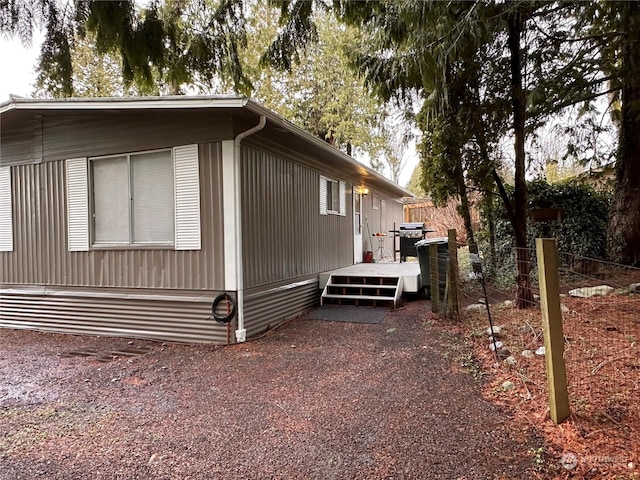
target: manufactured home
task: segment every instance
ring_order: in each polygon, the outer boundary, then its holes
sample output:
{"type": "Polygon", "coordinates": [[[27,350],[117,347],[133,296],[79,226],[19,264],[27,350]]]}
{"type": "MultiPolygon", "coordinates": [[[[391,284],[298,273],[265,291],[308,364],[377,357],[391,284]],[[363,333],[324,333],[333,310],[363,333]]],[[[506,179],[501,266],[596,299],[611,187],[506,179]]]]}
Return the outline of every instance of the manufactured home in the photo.
{"type": "Polygon", "coordinates": [[[240,342],[319,305],[319,274],[361,262],[371,234],[389,231],[403,219],[402,198],[410,193],[338,150],[249,99],[235,96],[48,100],[13,97],[0,105],[0,327],[224,344],[240,342]]]}

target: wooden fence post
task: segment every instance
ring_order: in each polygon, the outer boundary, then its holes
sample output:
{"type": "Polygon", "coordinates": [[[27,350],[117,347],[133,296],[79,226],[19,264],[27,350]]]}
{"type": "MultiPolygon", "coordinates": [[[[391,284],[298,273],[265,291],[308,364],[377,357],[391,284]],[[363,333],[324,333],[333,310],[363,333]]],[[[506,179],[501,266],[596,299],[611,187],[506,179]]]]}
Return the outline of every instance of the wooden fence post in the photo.
{"type": "Polygon", "coordinates": [[[447,271],[447,284],[448,288],[446,296],[447,300],[446,309],[446,317],[451,318],[459,314],[458,287],[459,287],[458,276],[457,240],[457,233],[455,229],[448,229],[448,246],[449,258],[446,273],[447,271]]]}
{"type": "Polygon", "coordinates": [[[545,357],[549,395],[550,418],[557,424],[561,423],[569,417],[570,413],[568,399],[566,372],[564,357],[564,340],[560,302],[560,289],[558,271],[558,260],[555,239],[536,238],[536,243],[538,270],[539,276],[542,317],[545,351],[545,357]]]}
{"type": "Polygon", "coordinates": [[[429,244],[429,254],[430,258],[429,260],[430,272],[429,271],[430,278],[430,297],[432,309],[432,312],[436,313],[440,312],[440,284],[438,249],[437,244],[429,244]]]}

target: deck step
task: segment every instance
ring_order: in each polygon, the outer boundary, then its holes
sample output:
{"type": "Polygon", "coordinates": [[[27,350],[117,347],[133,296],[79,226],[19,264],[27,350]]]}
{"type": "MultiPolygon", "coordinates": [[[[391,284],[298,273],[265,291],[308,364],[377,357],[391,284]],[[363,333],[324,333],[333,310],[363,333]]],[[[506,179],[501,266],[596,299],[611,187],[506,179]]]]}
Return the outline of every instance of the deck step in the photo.
{"type": "Polygon", "coordinates": [[[402,291],[402,285],[403,281],[401,276],[393,277],[381,277],[356,275],[352,276],[340,275],[331,275],[328,280],[324,288],[321,298],[321,304],[338,302],[340,303],[360,305],[365,303],[374,305],[383,304],[397,307],[402,291]]]}
{"type": "Polygon", "coordinates": [[[390,301],[394,301],[396,297],[390,296],[386,296],[364,295],[353,295],[331,294],[326,294],[324,298],[346,299],[369,300],[390,301]]]}
{"type": "Polygon", "coordinates": [[[385,289],[396,290],[396,284],[392,285],[365,284],[345,283],[330,283],[331,287],[354,288],[378,289],[385,289]]]}

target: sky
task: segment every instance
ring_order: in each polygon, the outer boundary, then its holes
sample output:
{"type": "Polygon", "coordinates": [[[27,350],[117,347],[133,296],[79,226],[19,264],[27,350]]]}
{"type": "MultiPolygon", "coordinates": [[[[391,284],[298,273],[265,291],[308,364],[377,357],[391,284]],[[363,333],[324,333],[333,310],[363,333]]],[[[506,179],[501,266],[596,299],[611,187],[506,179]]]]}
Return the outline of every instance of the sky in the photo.
{"type": "MultiPolygon", "coordinates": [[[[10,94],[26,97],[30,97],[34,91],[34,85],[36,78],[35,69],[42,40],[42,36],[35,37],[31,47],[26,47],[17,39],[8,39],[0,36],[0,64],[7,67],[0,76],[0,103],[8,102],[10,94]]],[[[400,185],[406,186],[417,163],[417,156],[413,147],[408,154],[409,159],[400,177],[400,185]]]]}
{"type": "Polygon", "coordinates": [[[22,96],[31,96],[34,90],[35,76],[35,66],[37,62],[40,44],[43,39],[40,37],[34,39],[32,48],[27,48],[17,39],[7,39],[0,36],[0,64],[4,66],[0,81],[0,103],[7,101],[10,94],[22,96]]]}

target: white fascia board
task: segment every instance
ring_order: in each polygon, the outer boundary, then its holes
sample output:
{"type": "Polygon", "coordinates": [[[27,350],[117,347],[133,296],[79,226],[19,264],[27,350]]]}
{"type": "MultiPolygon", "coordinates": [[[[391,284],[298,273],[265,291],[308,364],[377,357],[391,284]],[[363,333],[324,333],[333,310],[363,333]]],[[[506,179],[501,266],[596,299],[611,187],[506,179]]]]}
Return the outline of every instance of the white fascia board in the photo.
{"type": "Polygon", "coordinates": [[[13,98],[7,102],[0,104],[0,114],[13,110],[95,110],[116,109],[120,110],[137,109],[189,109],[212,108],[243,108],[249,100],[245,97],[220,95],[222,96],[202,96],[198,97],[178,96],[152,97],[130,97],[112,98],[106,97],[89,99],[83,98],[51,99],[13,98]]]}

